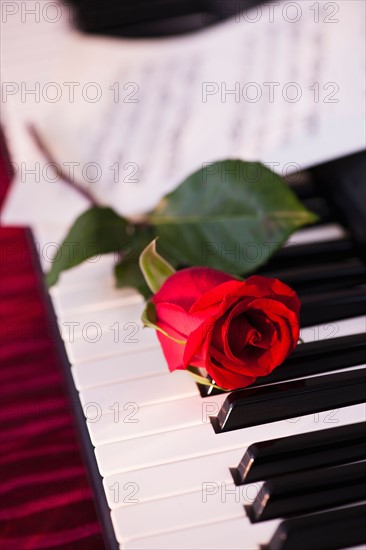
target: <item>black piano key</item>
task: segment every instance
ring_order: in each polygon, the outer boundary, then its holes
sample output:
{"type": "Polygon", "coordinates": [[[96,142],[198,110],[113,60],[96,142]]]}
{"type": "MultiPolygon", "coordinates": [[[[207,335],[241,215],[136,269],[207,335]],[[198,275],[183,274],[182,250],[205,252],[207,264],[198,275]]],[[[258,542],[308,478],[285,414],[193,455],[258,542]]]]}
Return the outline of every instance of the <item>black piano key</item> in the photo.
{"type": "Polygon", "coordinates": [[[292,268],[282,269],[278,269],[274,271],[263,271],[262,274],[268,277],[277,278],[290,286],[298,292],[317,292],[323,289],[328,290],[353,286],[366,283],[366,266],[364,262],[357,258],[352,258],[345,261],[332,262],[313,264],[312,261],[310,265],[304,266],[297,266],[295,261],[292,268]]]}
{"type": "Polygon", "coordinates": [[[366,294],[365,289],[363,286],[318,294],[301,296],[302,306],[300,314],[301,326],[305,327],[330,322],[366,314],[366,294]]]}
{"type": "Polygon", "coordinates": [[[318,224],[322,224],[327,223],[334,221],[334,214],[330,205],[328,200],[327,202],[323,197],[313,197],[305,199],[301,201],[306,208],[310,211],[315,213],[319,218],[318,224]]]}
{"type": "Polygon", "coordinates": [[[324,263],[343,260],[356,256],[356,250],[355,245],[351,239],[344,238],[340,239],[327,241],[321,241],[300,245],[292,245],[281,248],[271,260],[257,272],[265,275],[268,270],[272,272],[301,265],[306,266],[310,263],[315,264],[320,261],[324,263]]]}
{"type": "Polygon", "coordinates": [[[361,462],[288,475],[270,480],[264,483],[253,503],[245,508],[251,521],[256,522],[301,514],[361,501],[365,498],[366,490],[366,462],[361,462]]]}
{"type": "Polygon", "coordinates": [[[365,259],[366,255],[366,234],[365,230],[366,220],[366,151],[362,151],[358,153],[320,165],[311,170],[315,181],[319,188],[323,190],[330,203],[335,207],[340,220],[350,231],[353,237],[359,246],[359,252],[365,259]]]}
{"type": "Polygon", "coordinates": [[[232,391],[227,396],[217,416],[210,419],[217,434],[224,432],[314,413],[364,402],[366,393],[366,369],[362,368],[355,370],[281,383],[260,387],[232,391]]]}
{"type": "Polygon", "coordinates": [[[302,434],[255,443],[249,446],[237,468],[232,470],[233,476],[237,485],[271,478],[276,476],[325,466],[338,465],[357,461],[366,458],[366,426],[363,422],[345,426],[329,428],[324,430],[302,434]]]}
{"type": "Polygon", "coordinates": [[[362,504],[330,511],[309,515],[304,517],[289,519],[280,523],[271,540],[264,550],[338,550],[366,544],[366,505],[362,504]]]}
{"type": "Polygon", "coordinates": [[[319,196],[319,191],[314,183],[314,177],[310,171],[305,171],[301,172],[290,174],[284,178],[287,183],[291,189],[302,202],[304,202],[307,200],[315,198],[319,196]]]}
{"type": "MultiPolygon", "coordinates": [[[[282,382],[288,380],[302,378],[313,375],[344,369],[363,364],[366,357],[366,341],[364,333],[326,339],[299,345],[287,360],[268,375],[263,377],[259,377],[250,387],[255,387],[273,383],[282,382]]],[[[219,390],[210,386],[199,385],[200,392],[203,397],[225,393],[225,390],[219,390]]],[[[337,328],[336,323],[329,327],[336,335],[337,328]]]]}
{"type": "MultiPolygon", "coordinates": [[[[363,364],[366,359],[366,344],[365,333],[327,339],[299,345],[288,359],[281,365],[268,375],[257,379],[251,387],[290,380],[337,370],[344,369],[363,364]]],[[[337,326],[335,322],[331,329],[337,330],[337,326]]]]}

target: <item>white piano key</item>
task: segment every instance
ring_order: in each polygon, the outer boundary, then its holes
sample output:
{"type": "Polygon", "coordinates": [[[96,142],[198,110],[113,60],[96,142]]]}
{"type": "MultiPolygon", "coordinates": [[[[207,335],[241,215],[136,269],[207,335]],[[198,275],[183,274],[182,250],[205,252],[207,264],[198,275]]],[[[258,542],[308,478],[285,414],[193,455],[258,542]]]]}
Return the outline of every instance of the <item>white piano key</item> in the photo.
{"type": "Polygon", "coordinates": [[[168,372],[168,367],[160,346],[156,339],[156,348],[144,350],[139,352],[129,353],[128,357],[124,354],[120,354],[103,359],[81,363],[75,363],[71,368],[77,390],[84,390],[90,388],[108,384],[136,379],[145,378],[159,374],[163,374],[168,372]]]}
{"type": "MultiPolygon", "coordinates": [[[[217,414],[226,396],[214,396],[205,398],[203,407],[201,396],[196,392],[194,397],[180,398],[180,387],[179,392],[178,399],[175,395],[175,400],[167,402],[162,400],[158,403],[150,406],[139,406],[139,410],[137,415],[138,422],[132,423],[123,421],[126,413],[122,414],[117,410],[110,414],[105,414],[95,423],[88,424],[89,431],[92,442],[96,446],[116,441],[120,441],[137,437],[143,437],[157,433],[184,428],[197,425],[203,422],[210,423],[209,416],[217,414]]],[[[143,386],[149,395],[151,391],[149,380],[145,380],[143,386]]],[[[140,397],[135,400],[140,405],[140,397]]],[[[159,376],[156,383],[159,384],[159,376]]]]}
{"type": "Polygon", "coordinates": [[[62,335],[64,339],[68,339],[70,332],[70,327],[73,327],[73,335],[75,339],[81,336],[86,327],[93,323],[102,329],[110,328],[121,331],[128,330],[127,324],[131,322],[140,322],[145,307],[144,303],[123,304],[115,308],[107,307],[107,309],[101,309],[90,311],[86,310],[69,312],[67,311],[58,315],[58,321],[62,331],[62,335]]]}
{"type": "Polygon", "coordinates": [[[330,322],[319,325],[312,326],[301,329],[300,335],[304,342],[305,343],[318,341],[356,334],[361,334],[366,332],[366,316],[359,316],[352,318],[330,322]]]}
{"type": "Polygon", "coordinates": [[[259,550],[259,545],[268,543],[280,522],[279,520],[273,520],[255,524],[248,524],[247,519],[240,518],[218,521],[199,526],[192,527],[143,538],[137,538],[126,541],[121,544],[121,550],[223,550],[259,550]]]}
{"type": "Polygon", "coordinates": [[[130,326],[126,327],[121,331],[116,331],[110,328],[104,330],[97,326],[88,326],[84,331],[84,337],[76,339],[73,343],[65,339],[64,341],[68,356],[72,364],[99,359],[123,353],[138,352],[151,348],[156,348],[158,341],[155,331],[143,327],[141,322],[131,322],[130,326]]]}
{"type": "MultiPolygon", "coordinates": [[[[83,322],[75,321],[79,325],[65,324],[61,324],[61,331],[69,357],[72,363],[84,362],[101,357],[106,357],[129,351],[137,351],[157,346],[157,338],[153,329],[143,328],[140,320],[125,322],[125,316],[121,313],[121,323],[116,322],[106,327],[102,328],[103,319],[96,312],[89,318],[98,320],[85,322],[87,317],[83,317],[83,322]],[[80,329],[83,336],[80,338],[80,329]]],[[[359,317],[312,326],[301,330],[301,336],[305,343],[315,341],[353,334],[359,334],[365,332],[366,326],[366,316],[359,317]]],[[[130,313],[134,311],[138,314],[138,310],[127,308],[130,313]]],[[[120,310],[116,310],[116,319],[117,314],[120,310]]]]}
{"type": "MultiPolygon", "coordinates": [[[[257,524],[251,524],[249,525],[241,519],[226,520],[222,521],[172,532],[165,533],[145,538],[132,539],[121,544],[120,550],[173,550],[216,550],[257,550],[268,543],[280,523],[280,520],[272,520],[257,524]]],[[[344,548],[343,550],[365,550],[365,545],[344,548]]]]}
{"type": "Polygon", "coordinates": [[[49,290],[54,303],[55,309],[59,312],[62,307],[63,296],[73,296],[78,292],[93,289],[115,287],[114,272],[114,259],[113,254],[108,254],[97,257],[91,258],[79,265],[68,270],[64,271],[60,274],[58,282],[53,286],[49,290]]]}
{"type": "Polygon", "coordinates": [[[113,275],[113,271],[116,261],[115,254],[106,254],[104,255],[90,258],[81,264],[68,270],[62,272],[55,288],[60,293],[72,292],[75,287],[93,286],[96,287],[101,285],[103,280],[113,275]]]}
{"type": "MultiPolygon", "coordinates": [[[[100,349],[96,350],[93,342],[81,341],[76,344],[76,348],[69,341],[70,356],[73,360],[73,372],[76,385],[79,389],[156,374],[168,370],[163,354],[156,350],[136,352],[135,347],[131,346],[124,346],[124,352],[134,352],[126,361],[119,357],[121,351],[115,342],[105,346],[101,344],[103,360],[97,361],[93,358],[97,352],[100,356],[100,349]]],[[[99,333],[103,332],[101,339],[108,339],[105,333],[109,330],[111,334],[118,335],[120,339],[135,340],[140,335],[148,338],[148,348],[155,347],[160,348],[158,341],[153,335],[143,334],[147,332],[153,333],[152,329],[142,328],[139,320],[131,321],[140,315],[142,308],[139,304],[115,310],[114,314],[108,311],[108,316],[104,316],[106,312],[96,312],[92,315],[84,313],[80,316],[74,315],[71,320],[60,324],[60,329],[64,340],[79,339],[83,331],[90,340],[97,339],[99,333]],[[131,331],[137,331],[136,336],[131,336],[131,331]],[[117,317],[121,320],[113,322],[117,317]],[[133,322],[138,325],[134,329],[133,322]]],[[[301,330],[301,337],[305,343],[355,334],[363,334],[366,330],[366,315],[353,318],[308,327],[301,330]]],[[[127,340],[127,344],[135,344],[127,340]]]]}
{"type": "MultiPolygon", "coordinates": [[[[156,338],[156,349],[135,352],[135,348],[131,348],[132,354],[128,357],[128,361],[123,360],[123,356],[117,355],[100,360],[96,360],[85,363],[74,362],[73,369],[76,385],[80,389],[106,384],[117,381],[122,381],[151,375],[166,372],[167,366],[159,344],[156,338]]],[[[366,316],[360,316],[330,323],[308,327],[301,330],[301,336],[305,343],[354,334],[363,334],[366,330],[366,316]]],[[[90,322],[100,325],[103,321],[99,316],[100,312],[96,312],[92,318],[87,314],[72,317],[72,322],[79,322],[83,328],[90,322]]],[[[134,305],[116,311],[120,317],[123,331],[125,326],[125,320],[140,312],[140,306],[134,305]]],[[[92,326],[87,329],[87,335],[91,338],[96,337],[96,328],[92,326]]],[[[66,330],[70,326],[65,324],[63,337],[67,340],[71,334],[66,330]]],[[[72,334],[77,337],[78,326],[72,334]]],[[[118,347],[115,353],[119,353],[118,347]]],[[[149,329],[143,330],[153,332],[149,329]]]]}
{"type": "MultiPolygon", "coordinates": [[[[121,308],[121,304],[116,307],[104,309],[90,310],[82,310],[64,311],[58,316],[60,329],[64,339],[69,339],[71,330],[74,339],[81,337],[84,331],[90,332],[90,339],[93,338],[93,324],[101,329],[108,329],[121,332],[129,330],[128,323],[136,322],[140,322],[141,316],[145,306],[138,298],[135,303],[135,297],[133,297],[133,304],[126,300],[121,308]]],[[[305,342],[326,339],[352,334],[358,334],[364,332],[366,328],[366,315],[357,317],[308,327],[301,330],[301,336],[305,342]]]]}
{"type": "MultiPolygon", "coordinates": [[[[215,550],[257,550],[266,546],[269,542],[282,520],[283,519],[276,519],[255,524],[249,524],[241,518],[237,518],[203,525],[180,530],[167,532],[157,535],[125,541],[120,547],[122,550],[173,550],[215,550]]],[[[343,550],[365,550],[365,545],[344,548],[343,550]]]]}
{"type": "MultiPolygon", "coordinates": [[[[98,270],[95,266],[99,266],[99,261],[95,264],[93,264],[88,273],[79,278],[79,276],[73,283],[71,278],[67,280],[68,282],[63,282],[65,274],[70,275],[80,267],[84,267],[86,263],[71,269],[61,272],[58,282],[53,286],[51,288],[51,294],[58,296],[73,294],[81,289],[88,287],[89,288],[94,288],[102,286],[109,286],[114,283],[113,265],[110,265],[110,262],[106,263],[101,263],[100,267],[103,268],[98,270]]],[[[103,255],[100,259],[101,260],[105,259],[103,255]]]]}
{"type": "Polygon", "coordinates": [[[65,300],[68,302],[72,301],[77,294],[80,293],[90,292],[97,288],[109,288],[115,286],[114,282],[113,273],[95,279],[93,276],[83,284],[81,282],[72,286],[62,285],[59,282],[50,288],[50,293],[52,297],[57,314],[63,311],[63,304],[65,300]]]}
{"type": "Polygon", "coordinates": [[[95,449],[96,456],[100,472],[104,477],[120,472],[132,471],[136,469],[187,459],[246,446],[246,440],[236,432],[230,432],[216,436],[211,425],[201,424],[194,427],[166,432],[146,437],[112,443],[100,446],[95,449]],[[124,456],[123,465],[116,455],[124,456]]]}
{"type": "MultiPolygon", "coordinates": [[[[133,424],[124,420],[127,413],[121,413],[120,407],[112,410],[110,405],[108,410],[100,409],[103,414],[98,422],[88,424],[89,431],[92,442],[96,446],[138,437],[144,437],[155,434],[199,425],[210,422],[209,417],[217,415],[226,397],[226,394],[207,397],[203,401],[198,391],[191,397],[181,396],[177,387],[178,394],[170,401],[160,398],[162,392],[158,393],[160,401],[149,406],[146,402],[137,401],[138,411],[138,419],[133,424]]],[[[140,380],[143,391],[140,396],[150,395],[149,380],[140,380]]],[[[358,365],[349,369],[342,369],[345,371],[354,370],[364,368],[364,365],[358,365]]],[[[156,381],[159,385],[159,376],[156,381]]],[[[96,402],[90,400],[87,402],[96,402]]]]}
{"type": "MultiPolygon", "coordinates": [[[[226,395],[218,396],[212,396],[204,399],[204,403],[199,395],[182,399],[179,395],[172,400],[168,401],[161,399],[159,403],[147,405],[134,402],[138,408],[138,415],[133,423],[124,420],[128,413],[122,411],[122,405],[115,404],[113,410],[110,404],[108,411],[100,409],[102,415],[97,422],[89,423],[88,426],[91,439],[94,445],[98,446],[139,437],[144,437],[164,432],[191,427],[210,422],[209,417],[218,414],[226,395]]],[[[354,367],[354,369],[364,368],[363,365],[354,367]]]]}
{"type": "Polygon", "coordinates": [[[201,456],[218,453],[238,448],[245,450],[252,442],[265,440],[323,429],[332,425],[342,425],[365,420],[365,405],[361,404],[330,411],[300,417],[218,434],[215,433],[211,425],[203,423],[194,427],[165,432],[145,437],[116,442],[100,446],[95,449],[96,457],[101,475],[107,476],[119,473],[201,456]]]}
{"type": "Polygon", "coordinates": [[[293,246],[313,243],[323,241],[335,240],[343,238],[347,236],[347,232],[345,230],[340,224],[334,223],[329,223],[331,224],[326,224],[302,229],[296,232],[292,235],[290,237],[284,245],[285,246],[293,246]]]}
{"type": "Polygon", "coordinates": [[[106,307],[115,308],[134,303],[142,303],[143,299],[141,295],[136,290],[128,288],[115,288],[113,279],[110,279],[109,284],[99,285],[90,287],[86,286],[67,293],[56,295],[55,298],[56,314],[65,316],[68,312],[83,311],[93,311],[99,309],[105,309],[106,307]]]}
{"type": "MultiPolygon", "coordinates": [[[[218,483],[214,480],[207,479],[207,483],[198,491],[191,493],[164,498],[156,501],[134,504],[128,507],[113,509],[111,515],[118,543],[135,538],[145,537],[160,533],[184,529],[197,525],[207,524],[228,519],[240,518],[249,528],[250,522],[242,505],[252,503],[260,489],[260,484],[253,484],[254,487],[246,486],[236,487],[233,482],[227,485],[218,483]]],[[[131,484],[131,499],[138,500],[138,488],[131,484]]]]}
{"type": "Polygon", "coordinates": [[[59,297],[67,294],[71,294],[75,292],[75,290],[83,289],[87,287],[92,288],[99,286],[110,286],[114,283],[111,275],[107,275],[104,277],[96,278],[92,277],[83,284],[81,283],[70,286],[68,285],[63,285],[58,281],[56,284],[49,288],[49,292],[52,298],[53,303],[55,310],[60,311],[61,306],[60,302],[59,297]]]}
{"type": "Polygon", "coordinates": [[[140,503],[170,496],[193,492],[199,490],[204,482],[210,480],[230,484],[233,480],[229,468],[238,465],[244,453],[242,448],[213,455],[209,455],[152,467],[113,475],[104,478],[103,483],[107,498],[108,504],[111,509],[130,506],[129,491],[128,483],[132,483],[138,490],[137,498],[140,503]]]}
{"type": "Polygon", "coordinates": [[[101,413],[110,412],[115,404],[122,404],[122,408],[126,403],[133,402],[139,407],[150,404],[169,401],[177,399],[199,395],[198,387],[194,380],[187,372],[181,371],[176,371],[173,373],[168,373],[155,376],[145,379],[126,381],[122,383],[103,386],[88,389],[84,391],[80,392],[80,399],[84,407],[89,403],[97,403],[101,413]]]}

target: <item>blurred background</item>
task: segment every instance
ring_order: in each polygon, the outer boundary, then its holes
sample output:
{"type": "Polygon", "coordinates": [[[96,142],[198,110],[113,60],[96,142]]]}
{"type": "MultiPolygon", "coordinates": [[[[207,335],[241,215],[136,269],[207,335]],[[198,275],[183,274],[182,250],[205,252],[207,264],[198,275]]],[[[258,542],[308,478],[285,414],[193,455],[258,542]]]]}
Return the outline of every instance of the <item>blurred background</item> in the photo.
{"type": "Polygon", "coordinates": [[[252,2],[224,0],[220,2],[84,2],[75,0],[65,4],[53,2],[2,2],[2,107],[4,128],[11,153],[15,175],[13,188],[3,211],[3,219],[9,223],[30,223],[41,238],[44,231],[58,242],[65,229],[86,206],[85,199],[66,186],[48,164],[52,161],[104,204],[113,204],[118,211],[129,216],[139,215],[154,206],[165,193],[175,187],[190,173],[208,163],[225,158],[260,160],[283,175],[362,149],[364,142],[364,2],[350,0],[338,2],[252,2]],[[29,127],[37,133],[48,153],[43,151],[29,127]]]}

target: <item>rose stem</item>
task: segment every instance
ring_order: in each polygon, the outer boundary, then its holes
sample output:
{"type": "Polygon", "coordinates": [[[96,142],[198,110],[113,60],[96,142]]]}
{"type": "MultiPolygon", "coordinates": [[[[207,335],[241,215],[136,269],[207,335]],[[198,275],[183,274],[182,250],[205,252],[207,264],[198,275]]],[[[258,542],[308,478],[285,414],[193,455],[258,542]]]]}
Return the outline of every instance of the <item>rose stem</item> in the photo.
{"type": "Polygon", "coordinates": [[[86,189],[81,185],[72,180],[67,174],[63,172],[59,164],[54,160],[52,155],[39,133],[33,125],[29,124],[27,127],[29,133],[33,139],[37,147],[42,154],[48,162],[52,164],[57,176],[64,182],[81,195],[89,201],[92,205],[96,206],[100,205],[97,200],[90,191],[86,189]]]}

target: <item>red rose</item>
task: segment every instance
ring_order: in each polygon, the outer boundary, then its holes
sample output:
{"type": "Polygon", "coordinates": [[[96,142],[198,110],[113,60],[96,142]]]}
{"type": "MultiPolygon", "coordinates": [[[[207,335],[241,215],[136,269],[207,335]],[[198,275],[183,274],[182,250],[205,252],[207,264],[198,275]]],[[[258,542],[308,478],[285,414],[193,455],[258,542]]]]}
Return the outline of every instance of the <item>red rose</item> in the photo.
{"type": "Polygon", "coordinates": [[[277,279],[271,279],[260,276],[252,276],[243,282],[217,270],[201,267],[193,267],[176,272],[168,278],[152,299],[156,309],[156,325],[171,337],[166,336],[159,331],[157,334],[170,370],[185,369],[190,366],[205,368],[217,385],[227,389],[233,389],[246,386],[254,382],[257,377],[266,375],[283,362],[288,355],[295,349],[299,336],[299,318],[300,302],[295,292],[277,279]],[[185,341],[184,345],[174,340],[185,341]]]}

